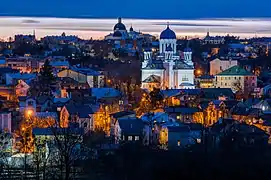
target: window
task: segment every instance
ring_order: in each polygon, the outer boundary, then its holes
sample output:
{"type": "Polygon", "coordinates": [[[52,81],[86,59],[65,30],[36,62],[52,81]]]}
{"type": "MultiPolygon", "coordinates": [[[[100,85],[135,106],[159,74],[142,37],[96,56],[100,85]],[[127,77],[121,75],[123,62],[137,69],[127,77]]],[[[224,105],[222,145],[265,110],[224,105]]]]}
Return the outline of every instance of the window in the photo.
{"type": "Polygon", "coordinates": [[[180,119],[180,116],[175,117],[178,119],[180,119]]]}
{"type": "Polygon", "coordinates": [[[230,80],[232,78],[229,77],[228,79],[230,80]]]}
{"type": "Polygon", "coordinates": [[[235,81],[237,78],[238,77],[234,77],[235,81]]]}
{"type": "Polygon", "coordinates": [[[241,80],[241,77],[239,77],[239,80],[241,80]]]}
{"type": "Polygon", "coordinates": [[[133,140],[132,136],[128,136],[128,141],[132,141],[133,140]]]}
{"type": "Polygon", "coordinates": [[[181,144],[180,140],[177,141],[177,146],[180,146],[181,144]]]}
{"type": "Polygon", "coordinates": [[[88,123],[84,123],[84,124],[85,129],[88,125],[88,123]]]}
{"type": "Polygon", "coordinates": [[[139,140],[139,136],[135,136],[135,141],[138,141],[139,140]]]}
{"type": "Polygon", "coordinates": [[[227,86],[227,83],[225,83],[225,86],[227,86]]]}
{"type": "Polygon", "coordinates": [[[246,80],[248,80],[248,77],[246,77],[246,80]]]}
{"type": "Polygon", "coordinates": [[[255,83],[252,83],[252,86],[255,86],[255,83]]]}
{"type": "Polygon", "coordinates": [[[221,80],[223,80],[223,77],[221,77],[221,80]]]}
{"type": "Polygon", "coordinates": [[[125,136],[123,134],[123,140],[125,140],[125,136]]]}
{"type": "Polygon", "coordinates": [[[201,139],[196,139],[197,143],[201,143],[201,139]]]}

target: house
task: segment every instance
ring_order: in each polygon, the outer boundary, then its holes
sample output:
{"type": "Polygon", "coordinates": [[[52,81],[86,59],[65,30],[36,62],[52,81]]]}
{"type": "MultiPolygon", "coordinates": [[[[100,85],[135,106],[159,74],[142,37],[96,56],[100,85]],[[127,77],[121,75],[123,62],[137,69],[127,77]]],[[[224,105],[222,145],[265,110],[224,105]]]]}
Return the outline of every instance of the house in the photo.
{"type": "Polygon", "coordinates": [[[198,85],[199,88],[213,88],[214,86],[214,78],[215,80],[214,76],[213,76],[206,74],[204,75],[203,75],[197,78],[196,81],[198,85]]]}
{"type": "Polygon", "coordinates": [[[96,113],[97,109],[97,107],[92,107],[88,105],[81,105],[67,104],[69,105],[65,105],[60,112],[60,127],[69,127],[70,123],[74,123],[78,124],[80,128],[83,128],[85,132],[89,132],[94,130],[95,121],[94,114],[96,113]]]}
{"type": "MultiPolygon", "coordinates": [[[[83,83],[81,83],[69,77],[57,77],[56,80],[56,84],[58,84],[59,88],[60,90],[61,88],[61,91],[65,92],[65,90],[70,89],[88,89],[90,88],[87,82],[83,83]]],[[[62,97],[66,96],[64,94],[63,96],[61,92],[61,97],[62,97]]]]}
{"type": "Polygon", "coordinates": [[[53,104],[53,101],[52,97],[44,95],[36,97],[36,111],[40,112],[44,112],[52,110],[51,109],[53,104]]]}
{"type": "Polygon", "coordinates": [[[234,66],[238,65],[238,61],[237,60],[227,59],[219,59],[217,58],[213,60],[210,63],[210,75],[215,75],[224,71],[234,66]]]}
{"type": "Polygon", "coordinates": [[[4,98],[6,100],[12,100],[12,99],[15,95],[14,88],[13,86],[1,85],[0,86],[0,97],[4,98]]]}
{"type": "Polygon", "coordinates": [[[201,89],[170,89],[166,90],[161,90],[161,92],[163,96],[165,103],[166,101],[167,106],[178,106],[183,105],[184,107],[187,103],[195,101],[201,94],[201,89]]]}
{"type": "Polygon", "coordinates": [[[19,80],[18,83],[15,88],[16,94],[18,97],[21,96],[27,96],[28,92],[30,88],[30,86],[23,80],[19,80]]]}
{"type": "Polygon", "coordinates": [[[115,143],[128,142],[139,142],[141,143],[143,139],[143,129],[144,125],[141,119],[135,118],[137,117],[131,117],[133,118],[127,117],[129,118],[120,118],[115,122],[114,129],[114,135],[115,143]]]}
{"type": "Polygon", "coordinates": [[[63,140],[69,143],[78,143],[78,146],[76,145],[74,146],[79,147],[82,141],[82,136],[83,138],[84,131],[82,128],[73,127],[69,128],[34,128],[33,127],[32,134],[39,143],[40,141],[40,145],[39,147],[35,146],[37,144],[34,144],[35,148],[34,150],[36,151],[38,147],[40,151],[44,152],[44,158],[48,157],[50,152],[51,156],[49,156],[49,157],[53,157],[54,158],[59,157],[59,148],[57,144],[56,143],[56,138],[61,141],[63,140]],[[75,140],[70,140],[69,138],[72,137],[76,137],[75,140]]]}
{"type": "Polygon", "coordinates": [[[161,130],[164,126],[178,126],[179,124],[176,119],[173,118],[168,115],[170,114],[163,112],[157,112],[153,113],[147,113],[142,116],[141,117],[142,120],[144,124],[144,129],[143,131],[144,137],[143,141],[144,145],[154,144],[158,145],[159,143],[159,138],[161,130]]]}
{"type": "Polygon", "coordinates": [[[190,124],[181,124],[177,126],[165,126],[161,129],[160,134],[159,141],[162,148],[168,149],[170,150],[182,148],[192,145],[192,144],[201,143],[202,129],[203,129],[202,125],[198,124],[194,124],[192,123],[190,124]]]}
{"type": "Polygon", "coordinates": [[[91,95],[97,98],[97,100],[112,98],[120,98],[122,94],[121,93],[119,90],[112,88],[91,88],[90,91],[91,95]]]}
{"type": "Polygon", "coordinates": [[[29,111],[30,113],[31,111],[34,115],[36,112],[37,107],[36,100],[36,99],[31,97],[23,96],[22,96],[18,98],[19,100],[19,110],[21,114],[24,114],[29,111]]]}
{"type": "Polygon", "coordinates": [[[136,117],[136,113],[132,111],[119,111],[121,112],[117,112],[110,115],[110,117],[111,121],[110,119],[111,124],[110,135],[113,136],[114,134],[113,135],[115,127],[116,126],[114,126],[116,122],[119,118],[129,118],[136,117]]]}
{"type": "Polygon", "coordinates": [[[18,73],[20,71],[11,68],[9,67],[0,67],[0,84],[6,84],[6,74],[18,73]]]}
{"type": "Polygon", "coordinates": [[[246,146],[263,145],[267,145],[269,137],[270,136],[263,131],[255,126],[246,124],[247,123],[241,123],[232,119],[226,119],[222,118],[214,124],[212,126],[210,129],[210,133],[212,141],[214,148],[222,147],[223,148],[238,148],[246,146]],[[229,139],[229,137],[232,143],[227,145],[223,144],[223,140],[229,139]]]}
{"type": "Polygon", "coordinates": [[[203,100],[227,100],[225,99],[230,100],[235,99],[235,96],[233,92],[230,88],[204,88],[202,89],[201,90],[200,99],[203,100]]]}
{"type": "Polygon", "coordinates": [[[54,61],[50,61],[50,64],[55,71],[56,72],[58,72],[64,69],[68,69],[70,65],[68,61],[64,60],[65,61],[56,60],[52,60],[54,61]]]}
{"type": "Polygon", "coordinates": [[[0,112],[0,131],[2,132],[6,131],[4,132],[8,132],[11,133],[12,131],[12,117],[11,112],[7,112],[4,111],[0,112]]]}
{"type": "Polygon", "coordinates": [[[216,74],[215,79],[216,77],[215,83],[215,87],[218,88],[230,88],[234,91],[232,92],[237,92],[241,91],[246,96],[248,96],[249,93],[254,92],[254,89],[257,88],[257,76],[251,73],[239,66],[234,66],[220,73],[216,74]]]}
{"type": "Polygon", "coordinates": [[[266,100],[262,100],[258,103],[252,106],[254,108],[260,109],[264,112],[271,112],[271,99],[264,99],[266,100]]]}
{"type": "Polygon", "coordinates": [[[88,83],[89,87],[104,87],[105,82],[104,81],[104,77],[103,73],[93,70],[89,68],[82,68],[72,67],[71,69],[67,69],[63,70],[58,73],[57,74],[58,77],[69,77],[75,80],[80,83],[88,83]]]}
{"type": "Polygon", "coordinates": [[[6,85],[13,85],[14,83],[16,84],[19,80],[23,80],[27,83],[28,83],[35,79],[36,78],[36,74],[24,73],[7,73],[6,76],[6,85]]]}
{"type": "Polygon", "coordinates": [[[167,107],[164,109],[167,114],[171,117],[175,119],[177,119],[177,121],[179,121],[183,123],[192,123],[194,119],[193,117],[196,112],[199,112],[199,109],[196,108],[176,106],[174,107],[167,107]]]}

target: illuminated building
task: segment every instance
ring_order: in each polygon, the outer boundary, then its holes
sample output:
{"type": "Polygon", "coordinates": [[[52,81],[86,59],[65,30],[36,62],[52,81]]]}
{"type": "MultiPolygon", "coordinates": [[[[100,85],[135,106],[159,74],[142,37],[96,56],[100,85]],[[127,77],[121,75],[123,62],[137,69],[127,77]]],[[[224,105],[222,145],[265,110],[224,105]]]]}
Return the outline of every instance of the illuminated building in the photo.
{"type": "Polygon", "coordinates": [[[202,40],[202,44],[214,44],[212,45],[220,44],[224,44],[225,42],[225,41],[224,37],[218,36],[210,36],[210,34],[208,30],[206,37],[202,40]]]}
{"type": "Polygon", "coordinates": [[[239,66],[234,66],[220,73],[215,76],[215,87],[218,88],[230,88],[234,91],[232,92],[240,92],[240,91],[244,93],[244,95],[247,95],[252,92],[256,87],[257,89],[257,76],[247,71],[239,66]]]}
{"type": "Polygon", "coordinates": [[[213,60],[210,63],[210,75],[215,75],[221,72],[234,66],[238,65],[238,61],[237,60],[227,59],[221,59],[223,58],[219,59],[217,58],[213,60]]]}
{"type": "Polygon", "coordinates": [[[212,76],[205,74],[207,75],[203,75],[198,78],[197,79],[198,84],[199,88],[213,88],[214,86],[214,76],[212,76]]]}
{"type": "MultiPolygon", "coordinates": [[[[142,74],[141,78],[142,86],[140,87],[145,88],[149,86],[145,83],[152,77],[158,77],[155,79],[159,81],[159,88],[164,89],[169,88],[178,89],[176,88],[190,89],[194,89],[194,66],[192,60],[192,50],[188,48],[185,49],[184,54],[184,60],[181,60],[181,58],[178,54],[177,50],[176,35],[174,31],[170,29],[168,24],[166,29],[160,34],[159,49],[159,53],[156,57],[152,57],[152,50],[145,50],[144,55],[144,60],[141,68],[142,74]]],[[[151,86],[153,83],[151,80],[151,86]]]]}

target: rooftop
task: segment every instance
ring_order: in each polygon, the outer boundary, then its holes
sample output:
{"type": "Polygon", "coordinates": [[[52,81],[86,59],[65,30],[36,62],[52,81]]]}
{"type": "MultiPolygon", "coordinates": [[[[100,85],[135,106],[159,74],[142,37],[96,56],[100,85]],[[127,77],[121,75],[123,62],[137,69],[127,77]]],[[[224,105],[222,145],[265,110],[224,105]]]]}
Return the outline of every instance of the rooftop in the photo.
{"type": "Polygon", "coordinates": [[[239,66],[234,66],[216,75],[219,76],[252,76],[254,75],[250,72],[239,66]]]}

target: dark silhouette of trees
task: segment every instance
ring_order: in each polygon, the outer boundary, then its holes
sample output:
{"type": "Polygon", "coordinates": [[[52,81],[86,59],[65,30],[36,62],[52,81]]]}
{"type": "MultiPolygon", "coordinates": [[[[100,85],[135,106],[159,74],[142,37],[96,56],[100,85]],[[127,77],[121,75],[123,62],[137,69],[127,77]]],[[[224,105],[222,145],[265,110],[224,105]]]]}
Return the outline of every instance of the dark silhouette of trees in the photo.
{"type": "Polygon", "coordinates": [[[42,69],[41,70],[39,78],[39,84],[42,88],[40,89],[42,94],[48,94],[46,95],[50,94],[51,88],[55,80],[55,78],[53,72],[52,66],[50,64],[48,60],[46,60],[42,69]]]}

